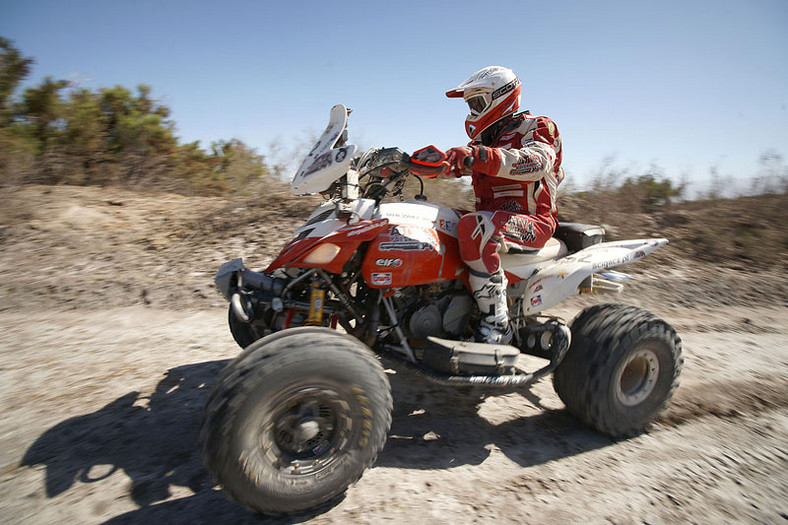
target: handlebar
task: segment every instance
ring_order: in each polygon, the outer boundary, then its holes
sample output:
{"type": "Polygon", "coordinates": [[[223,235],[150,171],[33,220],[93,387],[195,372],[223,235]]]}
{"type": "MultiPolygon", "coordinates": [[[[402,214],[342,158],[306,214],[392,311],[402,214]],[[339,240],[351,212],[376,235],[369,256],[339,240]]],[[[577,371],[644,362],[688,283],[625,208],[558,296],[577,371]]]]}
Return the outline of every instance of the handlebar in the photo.
{"type": "MultiPolygon", "coordinates": [[[[372,198],[379,201],[387,194],[397,195],[401,192],[407,178],[412,174],[419,178],[435,178],[446,172],[447,166],[445,154],[433,146],[414,152],[412,157],[397,147],[372,149],[364,153],[358,160],[356,165],[359,175],[359,180],[366,178],[363,193],[367,198],[372,198]],[[416,160],[426,150],[430,150],[427,154],[432,155],[438,154],[438,158],[430,158],[426,162],[424,158],[416,160]]],[[[474,156],[468,155],[463,159],[462,163],[465,169],[471,169],[475,162],[474,156]]]]}

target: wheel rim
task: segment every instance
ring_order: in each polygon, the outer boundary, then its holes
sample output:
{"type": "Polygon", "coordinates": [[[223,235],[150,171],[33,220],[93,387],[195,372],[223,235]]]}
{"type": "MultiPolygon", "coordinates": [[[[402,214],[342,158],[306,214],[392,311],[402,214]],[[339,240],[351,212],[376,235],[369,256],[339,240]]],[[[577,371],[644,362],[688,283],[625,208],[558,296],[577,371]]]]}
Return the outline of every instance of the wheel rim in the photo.
{"type": "Polygon", "coordinates": [[[620,402],[627,406],[635,406],[647,399],[655,387],[659,374],[659,363],[656,353],[646,345],[635,350],[620,368],[616,380],[616,394],[620,402]]]}
{"type": "Polygon", "coordinates": [[[335,390],[329,387],[308,386],[293,390],[284,395],[276,404],[277,408],[273,415],[271,428],[273,444],[267,451],[272,464],[281,472],[292,475],[307,475],[326,468],[337,460],[348,445],[352,422],[349,403],[335,390]]]}

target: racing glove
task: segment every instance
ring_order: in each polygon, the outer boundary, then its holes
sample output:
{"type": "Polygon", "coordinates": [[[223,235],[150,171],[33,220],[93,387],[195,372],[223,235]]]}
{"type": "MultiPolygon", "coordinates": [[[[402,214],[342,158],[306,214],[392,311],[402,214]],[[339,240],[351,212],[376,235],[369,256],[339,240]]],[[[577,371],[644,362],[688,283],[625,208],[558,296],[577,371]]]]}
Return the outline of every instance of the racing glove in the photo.
{"type": "Polygon", "coordinates": [[[488,175],[493,175],[497,174],[500,163],[499,155],[495,155],[495,149],[484,146],[473,145],[475,146],[454,147],[447,150],[447,160],[452,169],[452,173],[457,177],[470,174],[473,170],[488,175]]]}

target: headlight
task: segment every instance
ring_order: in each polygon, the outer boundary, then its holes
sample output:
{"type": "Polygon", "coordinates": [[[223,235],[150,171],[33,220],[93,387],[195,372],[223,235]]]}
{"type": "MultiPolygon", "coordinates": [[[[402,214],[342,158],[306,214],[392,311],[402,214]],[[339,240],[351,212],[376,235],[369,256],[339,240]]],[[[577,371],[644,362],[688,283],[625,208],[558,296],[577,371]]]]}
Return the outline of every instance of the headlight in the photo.
{"type": "Polygon", "coordinates": [[[316,264],[321,265],[330,263],[340,251],[340,246],[331,243],[327,243],[319,246],[310,252],[306,257],[303,262],[307,264],[316,264]]]}

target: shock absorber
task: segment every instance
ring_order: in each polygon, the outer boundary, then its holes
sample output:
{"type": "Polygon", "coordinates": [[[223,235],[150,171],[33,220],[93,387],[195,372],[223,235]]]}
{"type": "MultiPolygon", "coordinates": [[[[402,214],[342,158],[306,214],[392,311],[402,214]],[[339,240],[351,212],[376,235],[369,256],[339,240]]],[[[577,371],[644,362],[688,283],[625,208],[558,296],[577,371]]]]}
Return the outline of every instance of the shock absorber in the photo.
{"type": "Polygon", "coordinates": [[[325,300],[325,289],[321,287],[319,279],[315,278],[311,281],[310,294],[310,305],[308,317],[305,323],[306,326],[322,326],[325,300]]]}

